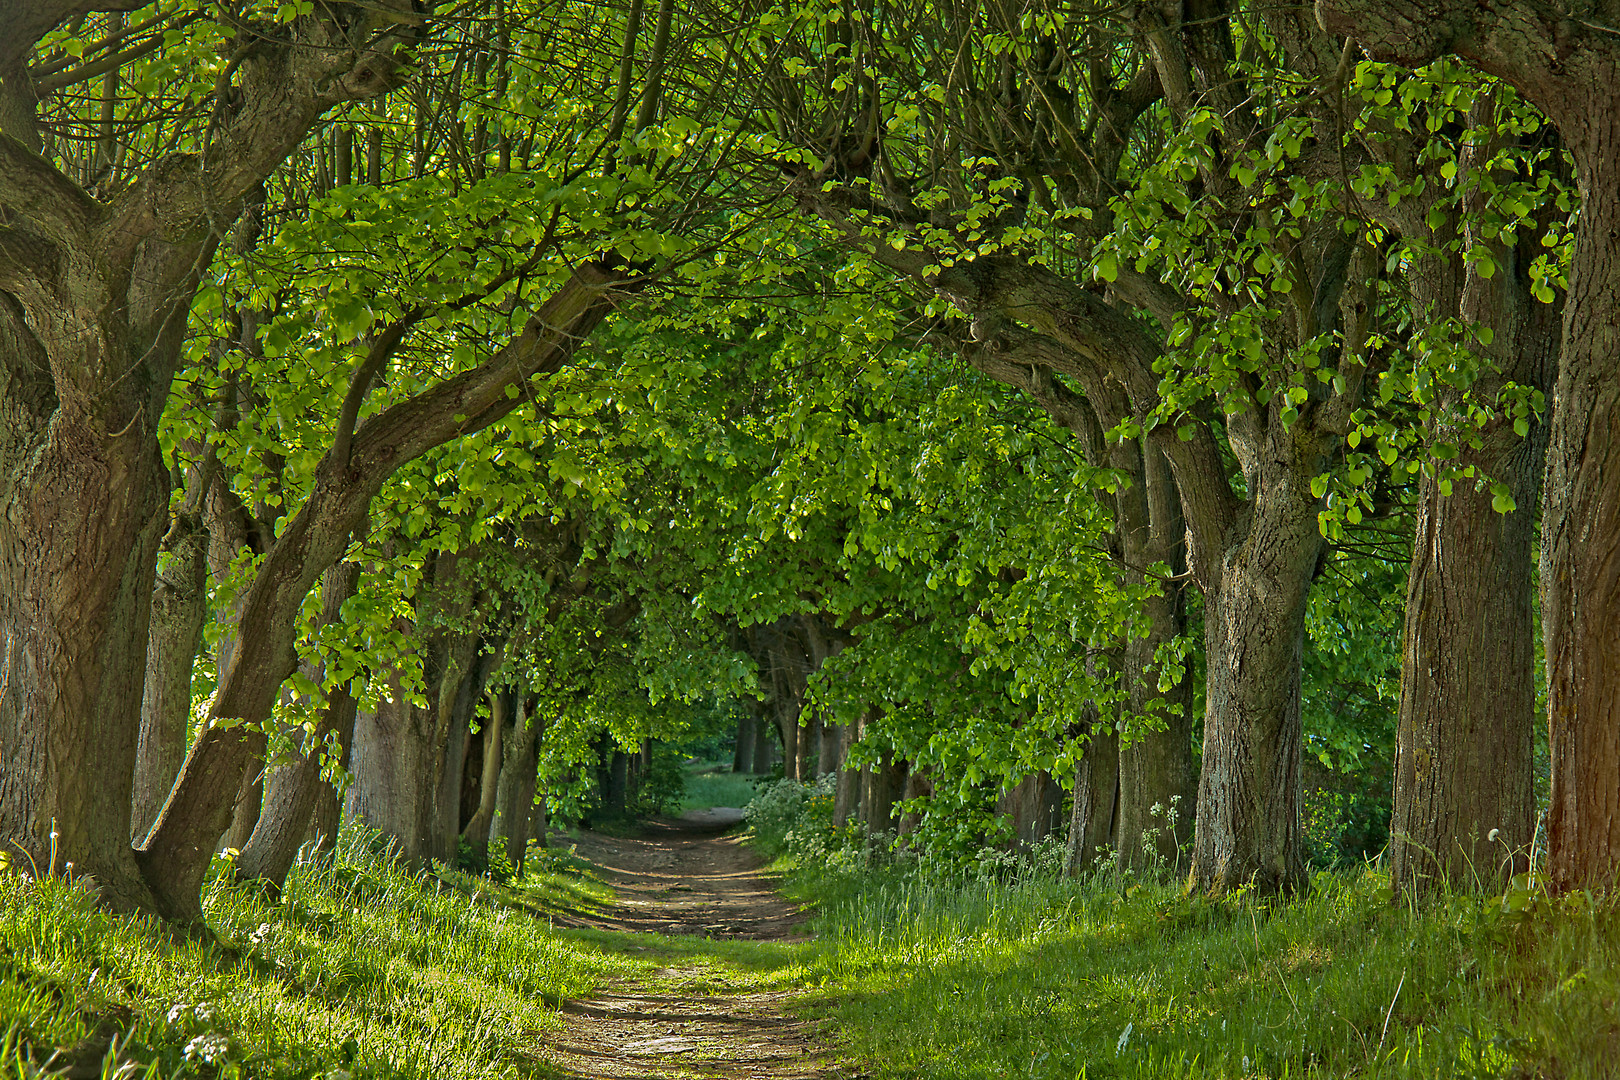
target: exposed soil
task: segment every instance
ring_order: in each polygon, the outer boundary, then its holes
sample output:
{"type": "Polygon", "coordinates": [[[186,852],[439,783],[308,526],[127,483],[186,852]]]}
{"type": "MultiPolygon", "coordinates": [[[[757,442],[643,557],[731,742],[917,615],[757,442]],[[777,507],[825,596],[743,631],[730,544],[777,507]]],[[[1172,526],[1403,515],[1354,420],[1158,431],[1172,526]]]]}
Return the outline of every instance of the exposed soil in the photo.
{"type": "MultiPolygon", "coordinates": [[[[828,1080],[848,1074],[839,1070],[829,1049],[818,1039],[814,1024],[786,1012],[793,995],[783,992],[678,991],[621,983],[598,995],[562,1005],[564,1028],[548,1040],[548,1056],[564,1077],[577,1078],[665,1078],[687,1080],[828,1080]]],[[[805,914],[778,894],[759,873],[762,860],[722,831],[740,821],[740,812],[720,810],[649,823],[638,837],[615,837],[587,832],[576,842],[578,854],[592,861],[618,893],[616,903],[604,913],[580,914],[566,922],[605,930],[781,941],[804,933],[805,914]]],[[[683,973],[678,965],[655,973],[661,982],[680,981],[683,973]]]]}

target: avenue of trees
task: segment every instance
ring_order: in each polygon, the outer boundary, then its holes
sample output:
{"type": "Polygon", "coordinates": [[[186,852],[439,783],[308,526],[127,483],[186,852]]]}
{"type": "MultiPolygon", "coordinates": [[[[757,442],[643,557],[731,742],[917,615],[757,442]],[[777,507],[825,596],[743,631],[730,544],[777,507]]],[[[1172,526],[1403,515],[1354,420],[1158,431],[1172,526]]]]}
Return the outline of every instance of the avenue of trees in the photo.
{"type": "Polygon", "coordinates": [[[736,770],[835,780],[834,818],[945,860],[1065,836],[1068,866],[1178,867],[1199,890],[1300,891],[1310,862],[1387,850],[1396,887],[1501,886],[1536,863],[1554,889],[1610,888],[1620,867],[1620,409],[1616,111],[1620,13],[1599,2],[1563,15],[1530,3],[1288,4],[643,3],[2,0],[0,55],[0,841],[15,865],[71,865],[112,908],[197,920],[204,877],[223,850],[236,877],[279,888],[299,849],[359,817],[415,861],[523,857],[552,814],[629,807],[659,776],[658,744],[734,725],[736,770]]]}

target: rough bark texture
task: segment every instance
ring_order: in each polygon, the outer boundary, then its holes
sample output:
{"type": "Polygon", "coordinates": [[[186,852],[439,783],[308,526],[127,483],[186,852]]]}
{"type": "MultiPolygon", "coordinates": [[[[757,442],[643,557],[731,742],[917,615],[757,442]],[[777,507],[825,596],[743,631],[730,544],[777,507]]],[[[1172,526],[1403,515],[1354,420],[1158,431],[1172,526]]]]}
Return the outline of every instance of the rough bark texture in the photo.
{"type": "Polygon", "coordinates": [[[1546,646],[1552,791],[1548,819],[1548,872],[1555,888],[1612,888],[1620,873],[1620,536],[1620,235],[1620,41],[1610,28],[1620,23],[1620,11],[1612,1],[1590,6],[1579,20],[1528,0],[1442,0],[1389,6],[1360,0],[1320,0],[1317,12],[1327,29],[1348,35],[1375,57],[1414,65],[1451,52],[1513,85],[1552,119],[1573,161],[1582,202],[1563,317],[1559,368],[1550,420],[1541,564],[1542,620],[1546,646]]]}
{"type": "Polygon", "coordinates": [[[1072,799],[1065,866],[1068,874],[1073,875],[1090,871],[1115,848],[1118,812],[1119,760],[1118,736],[1111,725],[1099,725],[1093,715],[1086,745],[1077,767],[1072,799]]]}
{"type": "Polygon", "coordinates": [[[426,709],[409,704],[395,675],[385,691],[392,699],[380,701],[375,712],[357,715],[351,786],[348,797],[350,813],[393,839],[400,856],[413,866],[421,866],[429,859],[434,811],[434,749],[430,744],[432,729],[426,709]]]}
{"type": "MultiPolygon", "coordinates": [[[[1464,480],[1444,497],[1434,476],[1425,476],[1420,485],[1414,546],[1407,595],[1391,844],[1392,881],[1399,890],[1428,891],[1449,882],[1465,886],[1501,888],[1509,875],[1527,869],[1534,825],[1534,559],[1535,517],[1545,460],[1546,426],[1533,418],[1526,438],[1517,437],[1508,418],[1496,418],[1482,430],[1462,416],[1452,422],[1481,443],[1477,449],[1464,443],[1457,464],[1508,484],[1517,509],[1505,515],[1494,510],[1492,493],[1464,480]]],[[[1505,380],[1551,392],[1559,346],[1560,307],[1534,300],[1528,269],[1540,249],[1535,237],[1527,235],[1514,249],[1492,244],[1499,268],[1489,280],[1459,266],[1460,256],[1432,269],[1418,295],[1440,314],[1455,310],[1463,321],[1492,328],[1493,342],[1486,350],[1496,365],[1472,389],[1475,399],[1493,400],[1505,380]]],[[[1458,169],[1471,173],[1466,157],[1458,169]]]]}
{"type": "MultiPolygon", "coordinates": [[[[179,357],[190,300],[215,244],[214,222],[233,219],[242,198],[276,168],[327,110],[344,100],[373,97],[392,86],[398,37],[373,35],[368,13],[342,4],[306,17],[232,63],[234,85],[212,117],[213,152],[206,162],[189,153],[166,154],[105,202],[92,198],[38,154],[23,71],[40,35],[84,9],[70,2],[22,4],[0,47],[6,104],[0,111],[0,197],[7,223],[0,240],[0,647],[0,843],[47,860],[53,829],[62,858],[97,880],[109,905],[178,911],[157,896],[175,880],[164,868],[138,867],[128,845],[155,558],[166,515],[168,479],[160,458],[156,429],[179,357]]],[[[190,856],[205,867],[238,786],[240,769],[230,769],[212,837],[190,856]]]]}
{"type": "Polygon", "coordinates": [[[865,771],[865,788],[861,802],[862,817],[868,833],[898,832],[899,818],[898,805],[904,793],[908,771],[905,761],[896,758],[892,751],[884,751],[878,763],[865,771]]]}

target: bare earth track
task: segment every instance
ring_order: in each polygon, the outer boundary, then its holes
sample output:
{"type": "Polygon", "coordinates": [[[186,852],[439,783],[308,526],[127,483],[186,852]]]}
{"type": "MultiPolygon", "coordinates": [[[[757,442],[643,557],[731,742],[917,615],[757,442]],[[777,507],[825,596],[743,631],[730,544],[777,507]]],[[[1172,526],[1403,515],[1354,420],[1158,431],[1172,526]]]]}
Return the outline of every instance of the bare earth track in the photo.
{"type": "MultiPolygon", "coordinates": [[[[829,1080],[845,1075],[816,1036],[814,1024],[785,1013],[792,995],[784,992],[679,991],[678,987],[620,984],[592,997],[563,1004],[564,1028],[548,1040],[547,1055],[561,1076],[576,1080],[651,1078],[690,1080],[829,1080]]],[[[760,860],[734,837],[718,834],[741,817],[736,811],[712,811],[684,818],[650,823],[639,837],[625,838],[588,833],[577,844],[577,853],[601,867],[603,878],[619,892],[615,905],[606,912],[556,920],[557,924],[616,931],[783,941],[803,932],[804,915],[759,875],[760,860]]],[[[654,973],[659,980],[680,981],[679,967],[654,973]]]]}

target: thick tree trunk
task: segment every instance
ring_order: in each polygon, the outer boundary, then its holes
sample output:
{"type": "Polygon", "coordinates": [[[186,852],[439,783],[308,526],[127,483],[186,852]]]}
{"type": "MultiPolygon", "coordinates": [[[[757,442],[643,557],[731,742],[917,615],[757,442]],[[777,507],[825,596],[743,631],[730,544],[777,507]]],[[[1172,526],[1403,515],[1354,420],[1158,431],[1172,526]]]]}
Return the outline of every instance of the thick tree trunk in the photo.
{"type": "MultiPolygon", "coordinates": [[[[321,779],[323,753],[332,736],[346,743],[352,738],[357,704],[347,685],[332,688],[318,723],[300,758],[273,771],[266,781],[262,811],[236,862],[237,881],[258,881],[273,894],[278,894],[308,832],[317,803],[324,794],[330,799],[330,785],[321,779]]],[[[328,571],[324,582],[322,624],[329,626],[340,623],[342,605],[357,592],[360,573],[359,563],[343,562],[328,571]]]]}
{"type": "Polygon", "coordinates": [[[1322,542],[1308,485],[1314,471],[1300,470],[1277,480],[1273,491],[1263,491],[1247,537],[1225,553],[1218,586],[1206,592],[1207,683],[1204,750],[1197,802],[1193,879],[1199,887],[1223,892],[1253,882],[1262,893],[1298,891],[1306,882],[1299,808],[1302,737],[1300,703],[1305,605],[1322,542]]]}
{"type": "Polygon", "coordinates": [[[1585,89],[1582,100],[1605,102],[1592,123],[1602,128],[1576,156],[1582,201],[1563,332],[1562,357],[1550,433],[1541,574],[1547,664],[1551,798],[1548,819],[1548,872],[1556,888],[1613,890],[1620,879],[1620,106],[1620,63],[1610,51],[1607,80],[1585,89]]]}
{"type": "Polygon", "coordinates": [[[137,342],[115,312],[110,326],[76,324],[75,317],[104,303],[92,297],[55,300],[61,315],[53,327],[26,318],[13,296],[0,292],[0,847],[46,871],[54,848],[58,873],[70,862],[75,875],[95,878],[106,904],[125,910],[150,902],[130,849],[132,801],[156,554],[167,519],[168,478],[159,456],[155,433],[178,341],[137,342]],[[72,396],[59,400],[51,379],[52,370],[74,370],[72,396]],[[40,341],[54,330],[64,335],[49,351],[40,341]]]}
{"type": "Polygon", "coordinates": [[[1559,370],[1550,419],[1541,558],[1542,619],[1547,667],[1551,796],[1547,825],[1549,878],[1556,889],[1611,889],[1620,877],[1620,631],[1620,359],[1620,106],[1620,43],[1602,22],[1550,17],[1542,6],[1524,0],[1483,3],[1435,0],[1415,19],[1405,9],[1358,0],[1323,0],[1317,5],[1324,26],[1352,36],[1377,58],[1418,65],[1453,50],[1484,70],[1509,82],[1553,120],[1575,165],[1581,204],[1563,318],[1559,370]]]}
{"type": "MultiPolygon", "coordinates": [[[[527,717],[524,699],[520,693],[516,699],[513,730],[506,741],[496,795],[496,810],[490,833],[490,844],[504,844],[506,853],[513,866],[521,870],[530,833],[537,777],[538,749],[542,732],[540,719],[527,717]]],[[[539,839],[544,847],[543,824],[539,839]]]]}
{"type": "Polygon", "coordinates": [[[1118,737],[1111,723],[1103,726],[1094,715],[1088,721],[1089,731],[1085,748],[1078,763],[1073,791],[1065,869],[1071,876],[1091,870],[1099,860],[1114,850],[1118,815],[1119,767],[1118,737]]]}
{"type": "Polygon", "coordinates": [[[373,713],[359,714],[356,723],[350,804],[355,815],[395,840],[400,856],[413,866],[422,866],[430,856],[435,804],[436,775],[430,771],[437,761],[428,711],[410,703],[395,674],[389,681],[385,698],[373,713]]]}
{"type": "MultiPolygon", "coordinates": [[[[1491,492],[1461,480],[1447,498],[1432,475],[1422,479],[1406,607],[1391,846],[1392,881],[1398,889],[1427,891],[1446,882],[1500,888],[1511,874],[1527,869],[1534,825],[1533,757],[1535,723],[1533,553],[1537,504],[1545,460],[1546,426],[1533,419],[1527,439],[1516,436],[1510,419],[1498,418],[1482,429],[1461,418],[1481,447],[1463,446],[1455,465],[1508,484],[1517,509],[1505,515],[1496,511],[1491,492]]],[[[1500,268],[1489,280],[1471,272],[1462,291],[1442,287],[1461,276],[1456,269],[1442,276],[1434,297],[1438,311],[1460,309],[1461,318],[1493,328],[1493,343],[1485,350],[1497,363],[1474,387],[1474,400],[1494,398],[1504,380],[1549,391],[1557,370],[1560,314],[1557,307],[1534,300],[1528,267],[1541,248],[1532,235],[1513,250],[1492,244],[1500,268]]]]}

